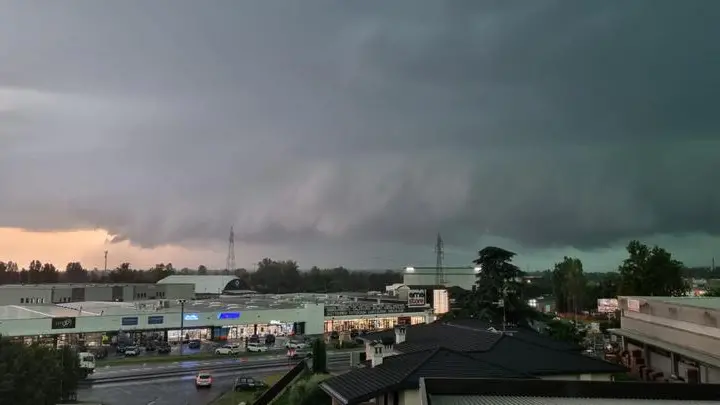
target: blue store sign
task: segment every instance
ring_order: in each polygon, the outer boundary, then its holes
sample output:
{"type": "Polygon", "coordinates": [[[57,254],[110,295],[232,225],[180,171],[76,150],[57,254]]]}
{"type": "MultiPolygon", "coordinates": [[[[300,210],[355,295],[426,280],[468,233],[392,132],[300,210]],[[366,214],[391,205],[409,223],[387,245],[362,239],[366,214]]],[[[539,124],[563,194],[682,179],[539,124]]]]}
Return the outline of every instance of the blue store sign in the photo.
{"type": "Polygon", "coordinates": [[[133,326],[138,325],[139,321],[138,322],[138,317],[123,317],[121,321],[121,324],[124,326],[133,326]]]}
{"type": "Polygon", "coordinates": [[[164,322],[164,316],[148,316],[148,324],[150,325],[154,325],[163,324],[164,322]]]}
{"type": "Polygon", "coordinates": [[[217,318],[218,320],[227,319],[239,319],[242,313],[238,312],[224,312],[222,313],[218,313],[217,318]]]}

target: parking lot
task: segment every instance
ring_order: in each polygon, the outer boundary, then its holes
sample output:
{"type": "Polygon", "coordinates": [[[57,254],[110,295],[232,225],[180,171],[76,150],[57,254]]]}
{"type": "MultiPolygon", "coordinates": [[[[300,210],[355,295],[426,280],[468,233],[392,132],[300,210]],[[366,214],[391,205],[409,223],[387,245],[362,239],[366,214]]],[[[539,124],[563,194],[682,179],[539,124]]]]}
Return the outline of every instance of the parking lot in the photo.
{"type": "MultiPolygon", "coordinates": [[[[187,343],[182,345],[182,351],[180,344],[172,344],[169,355],[177,356],[178,355],[186,355],[213,354],[216,348],[229,344],[238,345],[242,353],[246,351],[245,342],[242,340],[231,340],[220,342],[201,340],[201,344],[200,348],[190,348],[187,343]]],[[[289,337],[283,337],[277,336],[274,345],[269,347],[269,351],[275,351],[280,352],[286,350],[286,345],[289,341],[289,337]]],[[[148,350],[140,344],[138,357],[145,357],[166,356],[169,354],[161,354],[156,350],[148,350]]],[[[126,355],[122,351],[118,351],[114,346],[108,349],[108,359],[123,357],[126,355]]]]}

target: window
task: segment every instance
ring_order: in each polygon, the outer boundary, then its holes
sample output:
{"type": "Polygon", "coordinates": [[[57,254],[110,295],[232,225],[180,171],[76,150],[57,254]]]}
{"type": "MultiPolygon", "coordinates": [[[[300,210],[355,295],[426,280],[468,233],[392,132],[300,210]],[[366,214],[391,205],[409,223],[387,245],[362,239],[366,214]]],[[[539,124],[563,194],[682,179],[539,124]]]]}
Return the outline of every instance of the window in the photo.
{"type": "Polygon", "coordinates": [[[24,298],[20,298],[20,303],[23,304],[24,302],[24,298]]]}

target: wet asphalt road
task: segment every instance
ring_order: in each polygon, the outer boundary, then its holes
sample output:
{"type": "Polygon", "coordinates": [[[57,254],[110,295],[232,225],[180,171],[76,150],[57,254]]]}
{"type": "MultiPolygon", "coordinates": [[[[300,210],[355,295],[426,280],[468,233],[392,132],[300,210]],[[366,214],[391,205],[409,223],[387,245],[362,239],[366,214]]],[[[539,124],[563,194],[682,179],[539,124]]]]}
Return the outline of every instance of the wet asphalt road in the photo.
{"type": "MultiPolygon", "coordinates": [[[[186,376],[104,384],[86,389],[79,390],[78,395],[81,401],[106,405],[147,405],[155,401],[152,405],[206,405],[223,393],[231,389],[235,377],[242,375],[247,375],[259,378],[270,375],[287,372],[294,364],[273,365],[266,368],[244,370],[239,363],[237,370],[213,372],[210,368],[214,381],[212,389],[196,390],[194,383],[194,375],[190,370],[186,376]]],[[[148,370],[173,371],[184,368],[196,368],[198,362],[182,362],[172,368],[164,370],[159,369],[162,365],[154,365],[142,371],[127,369],[118,369],[118,374],[97,372],[96,376],[100,378],[148,373],[148,370]]],[[[346,352],[335,354],[328,353],[328,365],[331,371],[341,371],[349,368],[350,353],[346,352]]],[[[256,360],[271,360],[264,356],[256,360]]],[[[213,361],[214,365],[219,362],[213,361]]]]}

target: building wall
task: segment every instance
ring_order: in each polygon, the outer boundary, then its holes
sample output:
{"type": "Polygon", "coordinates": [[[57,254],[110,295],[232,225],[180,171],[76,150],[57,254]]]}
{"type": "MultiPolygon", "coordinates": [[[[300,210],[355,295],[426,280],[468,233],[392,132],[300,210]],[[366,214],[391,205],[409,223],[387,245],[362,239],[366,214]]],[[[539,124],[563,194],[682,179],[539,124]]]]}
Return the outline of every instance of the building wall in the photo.
{"type": "Polygon", "coordinates": [[[114,301],[113,298],[113,286],[98,286],[92,287],[85,287],[85,301],[97,301],[110,302],[114,301]]]}
{"type": "MultiPolygon", "coordinates": [[[[84,316],[76,318],[76,327],[72,329],[56,330],[51,330],[51,318],[40,318],[3,321],[0,325],[0,334],[6,336],[23,336],[46,335],[68,333],[81,333],[115,331],[121,328],[126,331],[135,330],[179,329],[181,316],[180,312],[138,311],[137,315],[133,314],[106,316],[84,316]],[[122,326],[122,318],[138,316],[138,325],[132,326],[122,326]],[[163,316],[165,321],[161,324],[148,325],[148,316],[163,316]]],[[[324,309],[324,304],[306,304],[305,308],[293,309],[259,310],[242,311],[240,319],[222,320],[217,319],[218,311],[198,312],[198,321],[183,321],[185,328],[238,325],[243,324],[257,324],[268,323],[272,320],[284,322],[305,322],[306,334],[319,334],[323,333],[324,309]]],[[[193,313],[186,310],[186,314],[193,313]]]]}
{"type": "Polygon", "coordinates": [[[637,331],[648,336],[656,337],[661,340],[670,343],[690,349],[712,354],[717,353],[720,347],[720,338],[712,336],[714,334],[720,335],[720,329],[715,328],[711,328],[695,325],[694,329],[706,329],[706,333],[695,333],[681,329],[677,321],[665,320],[647,315],[632,313],[626,313],[621,319],[621,328],[637,331]],[[676,327],[659,324],[658,322],[671,323],[676,327]]]}
{"type": "Polygon", "coordinates": [[[543,376],[539,378],[546,380],[551,380],[572,381],[576,380],[587,381],[612,381],[612,375],[605,373],[598,373],[596,374],[575,374],[563,375],[543,376]]]}
{"type": "Polygon", "coordinates": [[[399,405],[415,405],[420,404],[420,397],[419,388],[414,390],[406,390],[401,392],[399,396],[399,405]]]}
{"type": "Polygon", "coordinates": [[[172,300],[183,299],[190,299],[194,297],[195,291],[195,286],[192,284],[166,284],[162,286],[165,288],[165,293],[166,299],[172,300]]]}
{"type": "Polygon", "coordinates": [[[30,299],[31,301],[35,300],[39,303],[43,303],[47,304],[51,302],[52,298],[52,292],[47,289],[27,287],[29,288],[0,288],[0,305],[20,305],[27,304],[27,300],[30,299]]]}
{"type": "MultiPolygon", "coordinates": [[[[446,274],[445,278],[447,282],[445,286],[450,287],[455,286],[470,290],[476,281],[476,276],[473,269],[448,269],[447,271],[452,274],[446,274]]],[[[403,276],[403,284],[410,286],[421,286],[435,285],[437,280],[435,270],[433,269],[417,269],[412,272],[406,272],[403,276]]]]}

